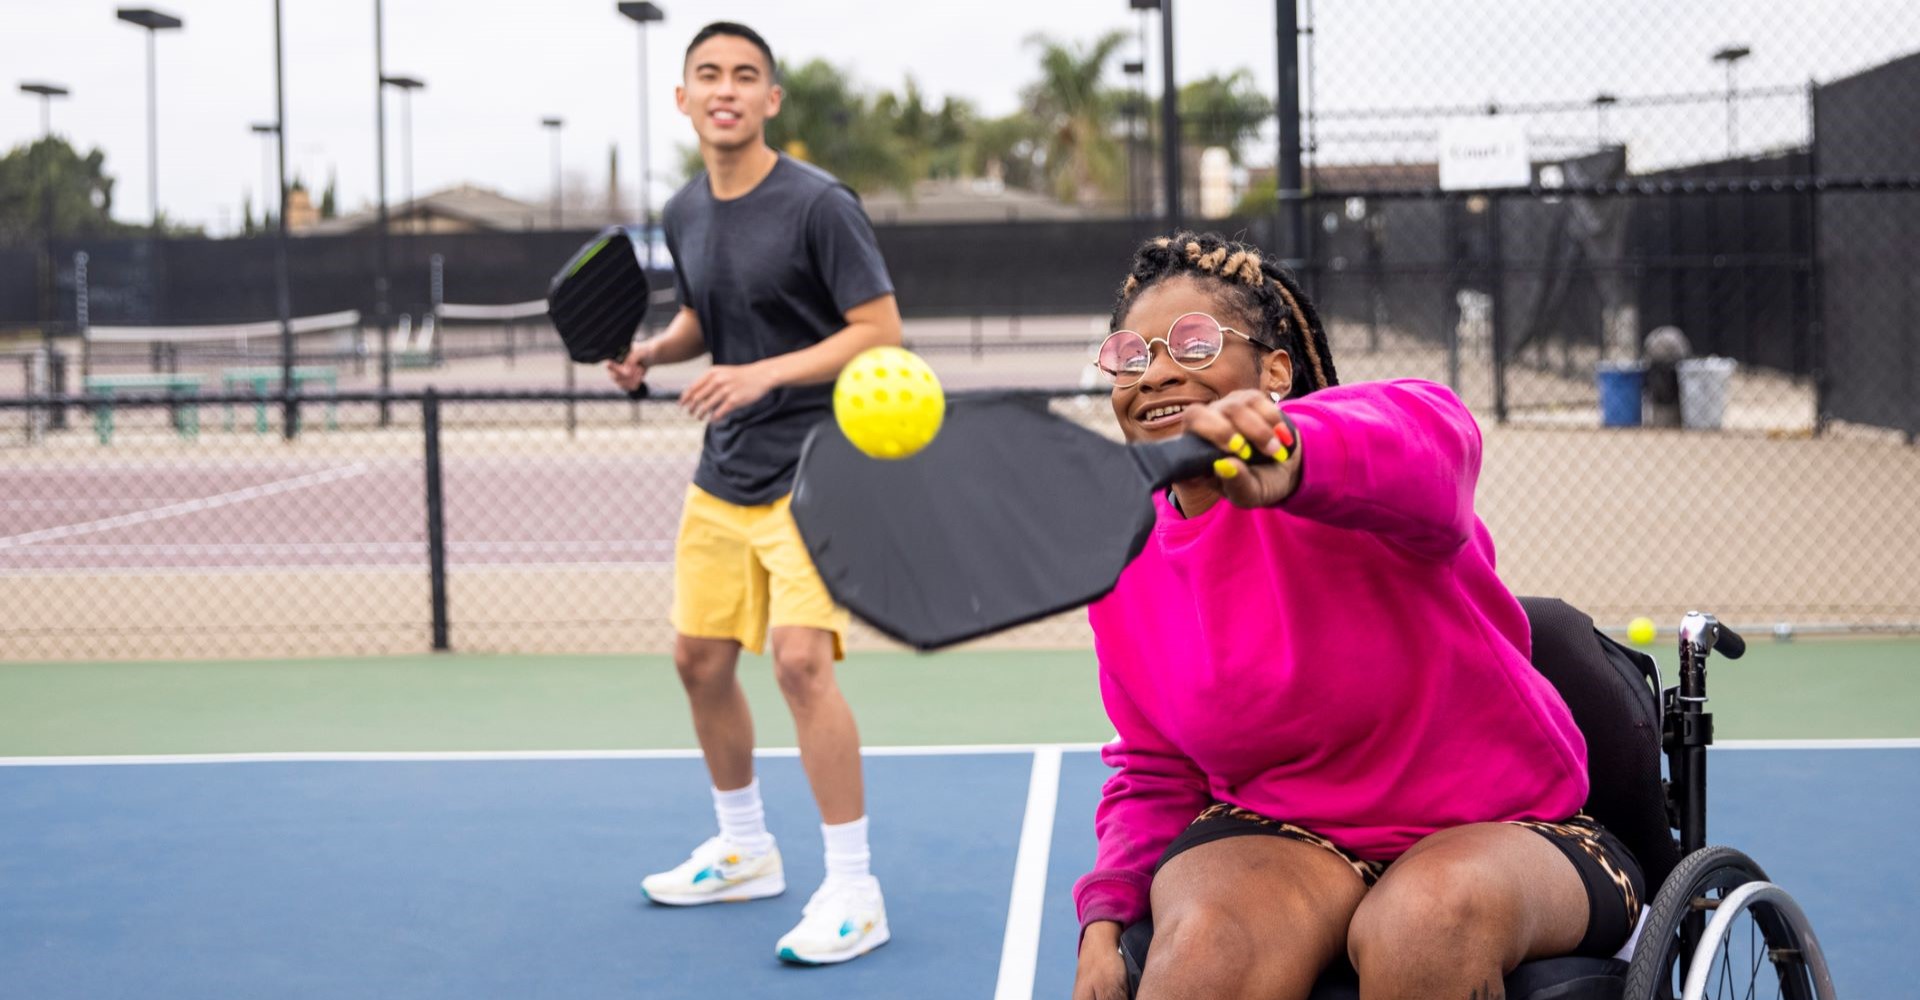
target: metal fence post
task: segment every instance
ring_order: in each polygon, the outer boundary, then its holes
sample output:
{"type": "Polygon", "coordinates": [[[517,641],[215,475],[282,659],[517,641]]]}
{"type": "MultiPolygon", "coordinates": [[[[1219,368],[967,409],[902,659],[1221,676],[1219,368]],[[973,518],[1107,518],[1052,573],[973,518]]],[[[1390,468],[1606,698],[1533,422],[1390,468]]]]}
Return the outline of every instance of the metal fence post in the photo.
{"type": "Polygon", "coordinates": [[[436,389],[427,387],[422,400],[422,416],[425,446],[425,472],[427,531],[432,625],[432,649],[436,651],[450,650],[447,591],[442,469],[440,443],[440,400],[436,389]]]}
{"type": "Polygon", "coordinates": [[[1489,321],[1494,387],[1494,406],[1496,423],[1503,424],[1508,422],[1508,409],[1504,325],[1502,321],[1503,306],[1504,266],[1501,244],[1501,199],[1496,193],[1487,197],[1487,210],[1489,230],[1488,254],[1489,262],[1489,321]]]}
{"type": "Polygon", "coordinates": [[[1831,383],[1828,365],[1828,347],[1824,308],[1823,269],[1821,263],[1820,197],[1819,184],[1821,168],[1817,109],[1818,86],[1809,81],[1807,102],[1809,127],[1808,160],[1807,172],[1810,176],[1805,188],[1808,207],[1808,339],[1811,376],[1814,392],[1813,436],[1822,437],[1829,428],[1831,383]]]}

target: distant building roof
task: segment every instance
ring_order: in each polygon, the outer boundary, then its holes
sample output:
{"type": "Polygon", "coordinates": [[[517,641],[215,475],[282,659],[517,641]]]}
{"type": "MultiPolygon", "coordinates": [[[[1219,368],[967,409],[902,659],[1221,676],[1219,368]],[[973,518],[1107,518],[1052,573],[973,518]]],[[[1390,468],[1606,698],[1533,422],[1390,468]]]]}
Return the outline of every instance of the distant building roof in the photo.
{"type": "Polygon", "coordinates": [[[923,180],[915,184],[911,200],[894,189],[862,195],[863,206],[875,224],[987,222],[1014,220],[1066,220],[1087,218],[1094,213],[1085,208],[1061,202],[1034,192],[1008,187],[994,180],[964,179],[923,180]]]}
{"type": "MultiPolygon", "coordinates": [[[[556,228],[549,205],[526,202],[480,185],[464,183],[389,206],[391,227],[403,230],[413,225],[428,229],[457,229],[512,231],[559,228],[568,229],[591,229],[627,219],[617,219],[604,207],[564,206],[556,228]]],[[[377,224],[377,210],[365,209],[353,213],[319,222],[303,232],[312,235],[339,235],[371,228],[377,224]]]]}

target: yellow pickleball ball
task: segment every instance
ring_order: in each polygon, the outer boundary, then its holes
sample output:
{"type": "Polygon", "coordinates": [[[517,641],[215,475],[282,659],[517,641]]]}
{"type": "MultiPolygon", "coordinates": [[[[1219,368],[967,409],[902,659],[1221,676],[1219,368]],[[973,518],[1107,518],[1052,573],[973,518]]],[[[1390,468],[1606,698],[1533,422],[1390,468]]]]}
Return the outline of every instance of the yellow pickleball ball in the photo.
{"type": "Polygon", "coordinates": [[[1643,616],[1634,618],[1628,625],[1628,639],[1633,644],[1643,646],[1653,644],[1657,635],[1657,627],[1652,619],[1643,616]]]}
{"type": "Polygon", "coordinates": [[[834,386],[834,417],[845,436],[862,452],[877,459],[902,459],[915,454],[933,440],[942,425],[945,409],[945,395],[936,375],[922,359],[901,347],[885,346],[867,349],[844,366],[834,386]]]}

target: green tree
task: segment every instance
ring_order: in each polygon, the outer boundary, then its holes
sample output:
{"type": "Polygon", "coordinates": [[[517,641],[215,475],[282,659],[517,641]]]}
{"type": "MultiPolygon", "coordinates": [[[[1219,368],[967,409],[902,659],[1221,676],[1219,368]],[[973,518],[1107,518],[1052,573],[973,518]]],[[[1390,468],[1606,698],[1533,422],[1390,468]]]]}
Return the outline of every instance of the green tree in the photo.
{"type": "Polygon", "coordinates": [[[1110,60],[1129,36],[1118,30],[1106,33],[1089,44],[1065,44],[1043,35],[1032,35],[1027,42],[1040,48],[1041,78],[1024,91],[1027,108],[1040,127],[1045,173],[1056,197],[1084,204],[1124,196],[1125,163],[1123,146],[1116,140],[1114,123],[1120,95],[1102,84],[1110,60]]]}
{"type": "Polygon", "coordinates": [[[1185,142],[1203,148],[1217,146],[1226,148],[1236,166],[1242,162],[1242,148],[1247,141],[1258,136],[1260,129],[1274,114],[1272,105],[1256,86],[1249,70],[1241,69],[1225,76],[1215,74],[1183,85],[1179,91],[1178,107],[1185,142]]]}
{"type": "Polygon", "coordinates": [[[319,208],[319,214],[321,219],[331,219],[337,217],[337,203],[336,199],[337,177],[330,169],[327,184],[323,191],[319,208]]]}
{"type": "Polygon", "coordinates": [[[997,165],[1000,177],[1008,187],[1039,191],[1047,185],[1042,162],[1042,133],[1036,121],[1026,113],[1016,113],[999,118],[975,121],[970,128],[964,151],[964,173],[984,177],[992,172],[991,165],[997,165]]]}
{"type": "Polygon", "coordinates": [[[968,160],[967,140],[977,114],[971,104],[963,100],[949,97],[943,99],[938,110],[931,109],[913,78],[909,76],[900,95],[884,92],[874,101],[873,112],[884,120],[888,129],[900,142],[902,151],[908,160],[909,172],[914,178],[951,178],[966,173],[968,160]]]}
{"type": "Polygon", "coordinates": [[[105,154],[96,147],[83,156],[63,139],[54,137],[15,147],[0,159],[0,244],[29,245],[43,238],[50,220],[55,238],[125,234],[139,229],[113,221],[111,214],[114,179],[105,172],[105,154]]]}
{"type": "Polygon", "coordinates": [[[824,60],[813,59],[796,67],[783,65],[780,78],[784,93],[781,114],[767,122],[767,140],[772,147],[800,155],[826,170],[857,191],[871,191],[891,188],[910,193],[915,178],[911,153],[886,116],[877,112],[866,96],[857,91],[847,74],[824,60]]]}

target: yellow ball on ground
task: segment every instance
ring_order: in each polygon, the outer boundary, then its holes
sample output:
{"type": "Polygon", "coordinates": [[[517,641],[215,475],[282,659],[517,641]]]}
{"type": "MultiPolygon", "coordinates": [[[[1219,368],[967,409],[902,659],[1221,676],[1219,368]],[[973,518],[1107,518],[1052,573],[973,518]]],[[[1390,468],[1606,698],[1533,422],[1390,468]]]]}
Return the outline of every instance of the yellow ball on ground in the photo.
{"type": "Polygon", "coordinates": [[[900,347],[886,346],[867,349],[844,366],[835,384],[833,401],[836,421],[846,438],[862,452],[877,459],[901,459],[914,455],[934,439],[942,424],[945,408],[944,393],[937,377],[926,363],[916,355],[900,347]]]}
{"type": "Polygon", "coordinates": [[[1657,628],[1654,622],[1649,617],[1635,617],[1628,625],[1628,638],[1632,644],[1644,646],[1653,643],[1657,635],[1657,628]]]}

